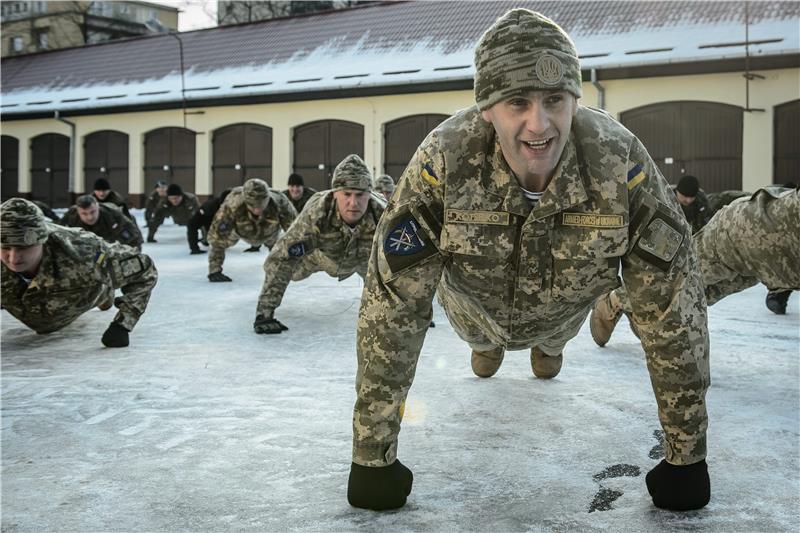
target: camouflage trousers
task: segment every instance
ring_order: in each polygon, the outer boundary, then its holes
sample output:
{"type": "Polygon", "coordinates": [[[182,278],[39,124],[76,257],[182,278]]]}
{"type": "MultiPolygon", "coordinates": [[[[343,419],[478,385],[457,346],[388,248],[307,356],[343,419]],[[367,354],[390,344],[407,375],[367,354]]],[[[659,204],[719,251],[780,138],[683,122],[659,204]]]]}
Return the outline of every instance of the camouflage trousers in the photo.
{"type": "Polygon", "coordinates": [[[274,246],[281,232],[277,231],[262,240],[253,239],[241,237],[233,231],[232,231],[223,237],[216,233],[209,232],[207,236],[207,240],[209,244],[208,257],[208,270],[209,274],[222,271],[226,253],[226,249],[231,247],[238,243],[239,239],[243,240],[252,246],[256,246],[265,245],[269,251],[274,246]]]}
{"type": "MultiPolygon", "coordinates": [[[[466,342],[472,350],[487,351],[502,347],[509,351],[526,350],[536,346],[548,355],[555,356],[563,353],[564,348],[568,341],[576,337],[590,310],[589,307],[565,321],[556,329],[549,331],[542,331],[535,338],[507,340],[502,338],[503,332],[492,332],[489,324],[474,313],[460,306],[458,298],[445,291],[438,291],[438,300],[445,312],[451,325],[460,338],[466,342]]],[[[536,317],[530,317],[534,322],[536,317]]]]}
{"type": "Polygon", "coordinates": [[[317,272],[324,272],[340,281],[348,278],[354,274],[358,274],[363,280],[366,276],[366,265],[357,265],[352,268],[343,268],[322,254],[316,251],[299,259],[295,259],[271,262],[268,257],[264,267],[265,278],[257,305],[257,314],[267,315],[280,306],[285,290],[290,280],[296,282],[307,278],[317,272]]]}

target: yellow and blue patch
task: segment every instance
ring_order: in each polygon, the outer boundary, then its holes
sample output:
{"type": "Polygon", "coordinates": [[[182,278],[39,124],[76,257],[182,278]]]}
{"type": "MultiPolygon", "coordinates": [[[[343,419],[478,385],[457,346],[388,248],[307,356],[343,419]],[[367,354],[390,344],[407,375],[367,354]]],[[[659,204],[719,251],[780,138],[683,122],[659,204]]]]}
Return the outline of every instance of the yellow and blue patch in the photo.
{"type": "Polygon", "coordinates": [[[440,185],[440,181],[431,167],[430,164],[426,163],[423,168],[421,174],[422,178],[428,183],[433,186],[436,187],[440,185]]]}
{"type": "Polygon", "coordinates": [[[627,175],[627,186],[630,191],[644,180],[646,176],[644,172],[641,164],[637,164],[631,169],[630,169],[627,175]]]}

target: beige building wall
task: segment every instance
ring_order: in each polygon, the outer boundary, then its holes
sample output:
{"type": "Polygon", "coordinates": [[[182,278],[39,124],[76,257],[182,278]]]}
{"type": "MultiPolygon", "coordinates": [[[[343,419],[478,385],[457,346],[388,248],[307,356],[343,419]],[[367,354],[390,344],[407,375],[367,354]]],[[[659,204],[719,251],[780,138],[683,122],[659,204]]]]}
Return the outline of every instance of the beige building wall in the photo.
{"type": "MultiPolygon", "coordinates": [[[[292,140],[294,128],[312,121],[331,119],[355,122],[364,126],[365,160],[376,174],[383,170],[383,128],[386,123],[404,116],[427,113],[451,114],[474,103],[472,90],[281,103],[231,106],[191,109],[185,118],[187,127],[196,132],[196,194],[211,195],[211,142],[214,129],[237,123],[257,123],[272,128],[273,144],[273,186],[284,189],[292,167],[292,140]]],[[[745,107],[745,81],[741,73],[721,74],[606,81],[601,83],[605,89],[606,109],[618,118],[621,112],[653,103],[683,100],[705,100],[745,107]]],[[[773,152],[773,107],[800,96],[800,68],[761,72],[767,79],[750,82],[750,106],[766,111],[745,113],[743,131],[743,189],[754,190],[772,182],[773,152]]],[[[110,129],[129,134],[129,194],[144,194],[144,136],[148,131],[167,126],[182,127],[184,118],[181,109],[164,111],[73,117],[68,119],[75,123],[79,149],[74,162],[75,192],[83,192],[83,137],[95,131],[110,129]]],[[[70,135],[69,126],[52,119],[8,121],[2,123],[2,134],[15,136],[20,142],[19,172],[21,192],[30,192],[29,140],[38,134],[54,132],[70,135]]],[[[597,90],[589,83],[585,82],[583,104],[597,106],[597,90]]]]}

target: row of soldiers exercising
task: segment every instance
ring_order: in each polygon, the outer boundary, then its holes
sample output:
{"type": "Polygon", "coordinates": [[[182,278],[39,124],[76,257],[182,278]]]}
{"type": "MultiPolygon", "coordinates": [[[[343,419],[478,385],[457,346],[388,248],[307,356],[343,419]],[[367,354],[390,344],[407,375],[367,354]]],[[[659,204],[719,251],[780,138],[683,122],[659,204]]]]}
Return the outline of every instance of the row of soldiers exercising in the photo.
{"type": "MultiPolygon", "coordinates": [[[[769,188],[760,190],[751,196],[740,198],[719,210],[703,228],[693,236],[704,286],[707,305],[713,305],[724,297],[763,282],[771,292],[789,293],[793,290],[800,290],[800,192],[796,189],[769,188]]],[[[621,315],[625,313],[628,317],[633,331],[638,334],[627,292],[623,286],[604,295],[596,302],[591,314],[590,329],[592,337],[599,346],[607,344],[621,315]]]]}
{"type": "Polygon", "coordinates": [[[151,259],[132,247],[116,243],[110,243],[95,234],[76,228],[70,228],[47,222],[41,210],[34,203],[18,198],[12,198],[0,205],[0,247],[2,294],[2,308],[36,332],[42,334],[57,331],[70,323],[83,313],[95,307],[105,310],[114,305],[119,311],[102,336],[102,343],[108,347],[123,347],[129,345],[129,334],[144,311],[157,280],[157,271],[151,259]],[[122,295],[115,298],[115,289],[121,289],[122,295]]]}

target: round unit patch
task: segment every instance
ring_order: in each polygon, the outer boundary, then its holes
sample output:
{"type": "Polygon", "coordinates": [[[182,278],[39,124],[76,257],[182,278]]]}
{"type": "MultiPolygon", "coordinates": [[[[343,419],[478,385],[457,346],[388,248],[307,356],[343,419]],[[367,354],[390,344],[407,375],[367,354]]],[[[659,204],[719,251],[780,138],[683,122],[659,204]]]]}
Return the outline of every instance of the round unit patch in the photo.
{"type": "Polygon", "coordinates": [[[37,243],[38,237],[38,231],[34,228],[27,228],[24,232],[23,241],[26,245],[31,246],[37,243]]]}
{"type": "Polygon", "coordinates": [[[563,79],[563,66],[559,60],[559,59],[551,55],[543,55],[536,61],[535,70],[536,75],[541,82],[547,85],[556,85],[563,79]]]}

